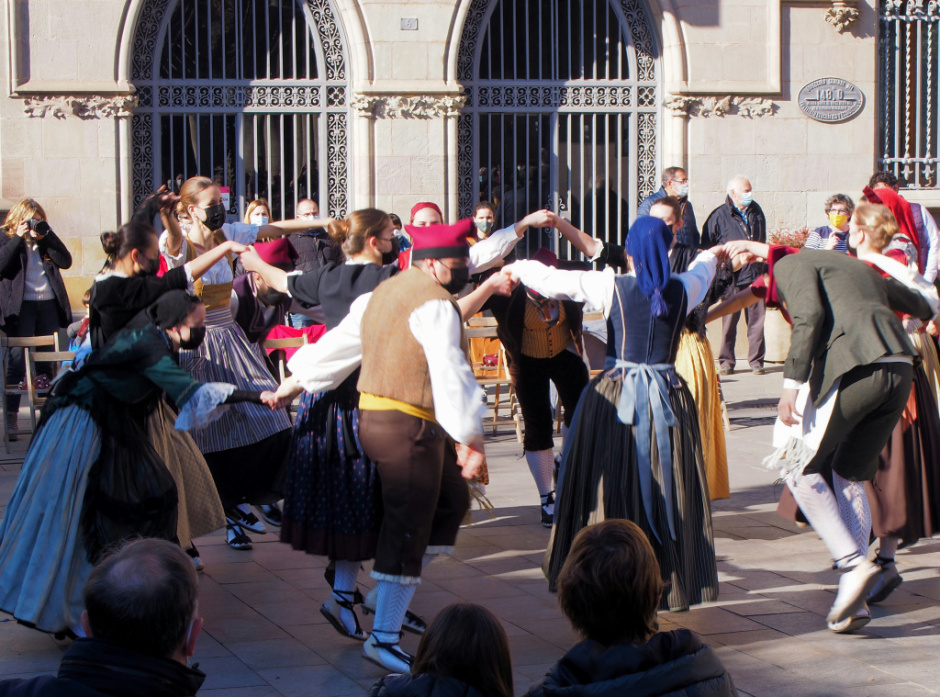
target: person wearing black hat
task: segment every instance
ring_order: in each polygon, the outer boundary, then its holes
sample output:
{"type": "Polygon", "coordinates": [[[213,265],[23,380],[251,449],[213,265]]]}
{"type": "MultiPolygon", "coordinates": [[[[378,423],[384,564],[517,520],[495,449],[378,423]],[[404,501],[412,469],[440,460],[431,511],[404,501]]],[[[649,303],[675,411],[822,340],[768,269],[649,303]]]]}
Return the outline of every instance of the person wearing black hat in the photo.
{"type": "Polygon", "coordinates": [[[165,294],[146,311],[146,327],[121,330],[104,348],[89,355],[80,369],[66,374],[55,387],[28,452],[0,527],[0,608],[25,623],[48,632],[71,631],[80,636],[81,590],[96,560],[109,545],[126,538],[140,536],[176,540],[177,490],[173,479],[146,434],[146,421],[164,391],[180,410],[176,428],[196,429],[211,421],[220,405],[246,400],[276,406],[274,394],[243,392],[225,383],[200,383],[179,367],[175,354],[181,348],[197,348],[204,335],[205,310],[200,300],[179,289],[165,294]]]}

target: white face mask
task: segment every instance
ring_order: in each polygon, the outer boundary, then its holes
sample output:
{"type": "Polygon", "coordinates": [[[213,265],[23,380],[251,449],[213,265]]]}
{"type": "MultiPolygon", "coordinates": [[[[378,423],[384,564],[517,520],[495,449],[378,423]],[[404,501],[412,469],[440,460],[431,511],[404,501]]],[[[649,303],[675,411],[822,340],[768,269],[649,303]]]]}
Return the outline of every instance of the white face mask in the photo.
{"type": "Polygon", "coordinates": [[[260,226],[267,225],[269,222],[269,218],[264,215],[260,215],[254,216],[253,214],[252,219],[252,224],[260,226]]]}
{"type": "Polygon", "coordinates": [[[750,205],[753,201],[753,196],[752,192],[746,192],[741,194],[740,199],[740,206],[745,207],[750,205]]]}
{"type": "Polygon", "coordinates": [[[689,192],[689,184],[690,183],[686,182],[682,184],[676,184],[674,187],[676,194],[679,198],[683,198],[688,196],[689,192]]]}

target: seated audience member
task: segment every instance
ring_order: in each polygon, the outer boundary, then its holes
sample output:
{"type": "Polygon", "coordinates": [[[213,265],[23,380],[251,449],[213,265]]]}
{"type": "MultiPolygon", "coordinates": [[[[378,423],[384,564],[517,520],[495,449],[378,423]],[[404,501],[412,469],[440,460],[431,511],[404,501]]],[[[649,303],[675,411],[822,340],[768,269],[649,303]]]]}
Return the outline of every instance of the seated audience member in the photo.
{"type": "Polygon", "coordinates": [[[164,540],[143,538],[128,542],[97,565],[84,588],[85,611],[82,615],[82,624],[87,637],[76,640],[64,653],[58,675],[0,682],[0,697],[95,697],[107,695],[126,697],[182,697],[195,695],[205,679],[205,673],[186,666],[202,626],[202,618],[196,618],[198,581],[196,572],[189,558],[178,545],[164,540]]]}
{"type": "Polygon", "coordinates": [[[508,638],[498,619],[488,610],[478,605],[458,602],[443,609],[422,636],[411,669],[412,675],[392,674],[378,681],[371,690],[370,697],[513,697],[512,670],[508,638]]]}
{"type": "Polygon", "coordinates": [[[605,697],[617,695],[704,697],[733,697],[737,695],[731,678],[712,649],[702,643],[697,635],[686,629],[658,633],[657,611],[663,587],[653,549],[641,529],[629,520],[610,519],[582,530],[575,539],[558,579],[558,600],[562,611],[585,640],[575,646],[550,669],[543,682],[530,688],[526,697],[543,697],[554,695],[605,697]]]}

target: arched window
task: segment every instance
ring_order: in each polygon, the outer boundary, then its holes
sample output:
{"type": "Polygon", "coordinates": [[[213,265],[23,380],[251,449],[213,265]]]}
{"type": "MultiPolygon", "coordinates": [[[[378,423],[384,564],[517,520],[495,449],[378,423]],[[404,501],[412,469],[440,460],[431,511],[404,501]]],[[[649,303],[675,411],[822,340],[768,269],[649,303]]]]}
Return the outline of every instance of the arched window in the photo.
{"type": "Polygon", "coordinates": [[[257,197],[268,199],[273,219],[293,218],[295,203],[302,198],[314,198],[325,215],[345,216],[347,206],[347,77],[343,39],[329,0],[152,0],[141,11],[135,35],[132,76],[140,100],[132,118],[133,180],[135,205],[163,183],[199,174],[209,176],[230,189],[229,214],[241,217],[248,202],[257,197]]]}
{"type": "MultiPolygon", "coordinates": [[[[638,202],[656,189],[657,139],[659,116],[658,71],[654,41],[641,0],[548,0],[536,4],[522,0],[474,0],[464,27],[458,57],[458,78],[466,88],[467,104],[458,122],[459,203],[461,215],[469,214],[477,200],[498,199],[498,223],[508,224],[534,209],[549,207],[568,215],[574,225],[608,241],[621,242],[638,202]]],[[[524,242],[523,255],[552,243],[551,235],[534,233],[524,242]]],[[[563,257],[573,258],[566,244],[559,250],[563,257]]]]}

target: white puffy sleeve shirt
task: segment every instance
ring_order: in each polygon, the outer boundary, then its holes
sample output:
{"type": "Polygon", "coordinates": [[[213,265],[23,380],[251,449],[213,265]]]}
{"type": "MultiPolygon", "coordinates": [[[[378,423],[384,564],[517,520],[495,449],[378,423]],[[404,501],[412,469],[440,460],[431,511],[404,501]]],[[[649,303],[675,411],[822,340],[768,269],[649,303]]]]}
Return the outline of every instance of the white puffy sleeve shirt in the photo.
{"type": "MultiPolygon", "coordinates": [[[[485,407],[485,396],[478,384],[460,346],[461,318],[448,300],[431,300],[416,308],[408,318],[409,329],[424,351],[429,368],[436,421],[458,443],[468,443],[483,433],[482,420],[485,407]]],[[[311,393],[334,389],[361,365],[362,357],[361,322],[370,298],[371,293],[360,296],[354,301],[345,319],[316,343],[300,347],[288,364],[291,372],[305,390],[311,393]]]]}

